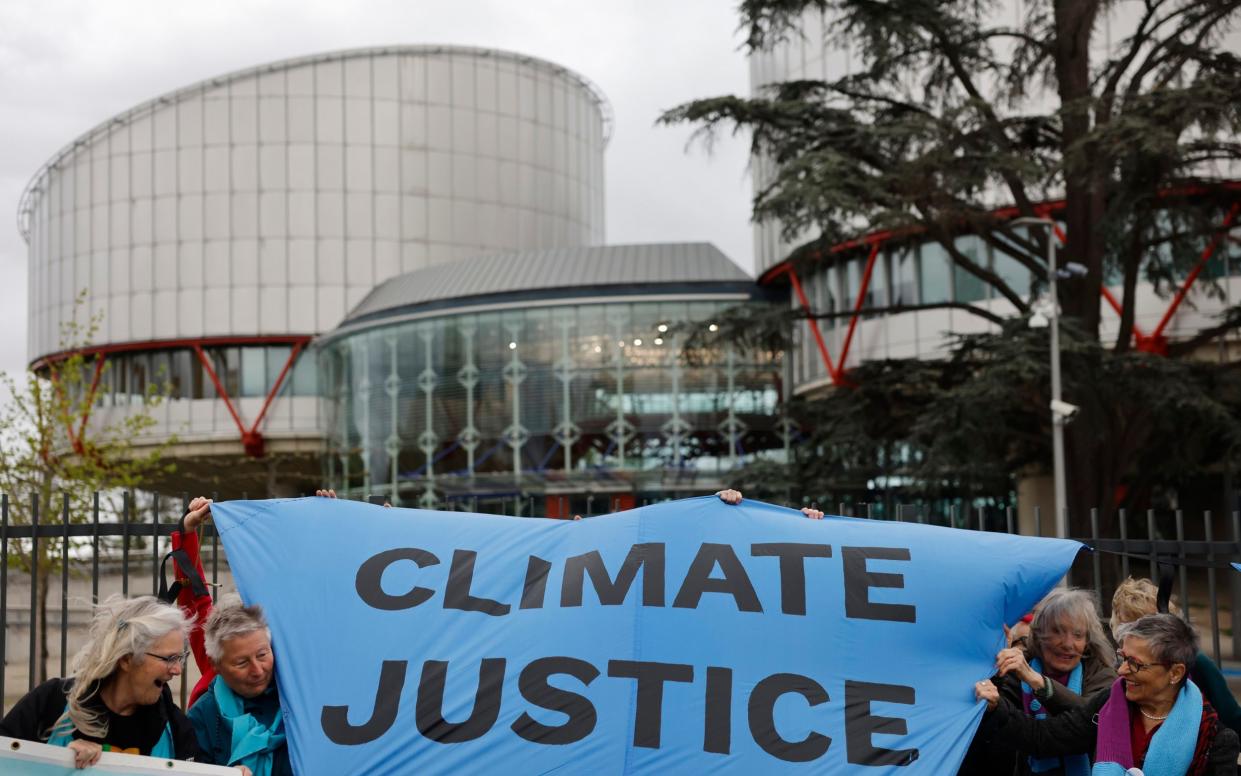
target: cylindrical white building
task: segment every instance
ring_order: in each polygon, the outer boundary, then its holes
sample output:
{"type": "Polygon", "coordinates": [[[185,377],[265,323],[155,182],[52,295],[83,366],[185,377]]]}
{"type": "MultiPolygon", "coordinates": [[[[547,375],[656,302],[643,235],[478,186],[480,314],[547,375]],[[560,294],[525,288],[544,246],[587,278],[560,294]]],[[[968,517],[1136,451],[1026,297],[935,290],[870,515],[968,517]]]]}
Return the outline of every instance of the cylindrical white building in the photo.
{"type": "Polygon", "coordinates": [[[29,246],[29,354],[35,364],[59,353],[61,323],[98,314],[102,325],[91,347],[108,360],[96,393],[96,419],[121,411],[152,381],[167,382],[170,392],[149,442],[177,435],[179,455],[196,458],[193,483],[165,482],[165,487],[206,486],[213,461],[230,490],[244,488],[243,474],[253,475],[250,489],[270,488],[276,478],[302,486],[317,479],[321,440],[316,370],[303,348],[315,334],[331,329],[376,285],[394,275],[483,253],[596,245],[603,237],[603,154],[611,118],[605,98],[588,80],[552,63],[511,53],[444,46],[407,46],[355,50],[283,61],[211,79],[162,96],[106,121],[75,140],[37,171],[21,200],[18,223],[29,246]],[[236,466],[243,454],[268,458],[268,465],[236,466]]]}

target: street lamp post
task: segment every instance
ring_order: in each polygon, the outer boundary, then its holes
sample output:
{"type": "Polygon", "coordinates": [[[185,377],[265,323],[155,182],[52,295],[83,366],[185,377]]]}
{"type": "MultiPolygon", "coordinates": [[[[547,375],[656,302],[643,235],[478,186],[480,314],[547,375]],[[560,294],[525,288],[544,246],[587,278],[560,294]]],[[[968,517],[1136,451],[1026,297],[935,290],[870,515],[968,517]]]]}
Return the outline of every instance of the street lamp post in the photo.
{"type": "Polygon", "coordinates": [[[1022,217],[1009,222],[1014,225],[1038,225],[1048,228],[1047,243],[1048,287],[1049,291],[1048,317],[1050,324],[1051,376],[1051,398],[1050,407],[1052,418],[1053,444],[1053,469],[1056,537],[1067,538],[1067,499],[1064,442],[1064,424],[1077,409],[1062,401],[1059,334],[1059,305],[1057,291],[1057,281],[1055,221],[1049,218],[1022,217]]]}

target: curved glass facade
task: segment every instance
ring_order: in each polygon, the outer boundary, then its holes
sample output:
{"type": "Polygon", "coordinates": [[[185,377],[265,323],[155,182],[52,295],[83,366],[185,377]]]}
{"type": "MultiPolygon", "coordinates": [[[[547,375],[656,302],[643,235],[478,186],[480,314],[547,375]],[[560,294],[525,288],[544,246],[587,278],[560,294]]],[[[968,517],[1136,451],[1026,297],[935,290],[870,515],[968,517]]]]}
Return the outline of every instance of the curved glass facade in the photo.
{"type": "Polygon", "coordinates": [[[782,359],[778,354],[741,352],[725,344],[690,361],[681,350],[677,326],[689,322],[707,322],[736,301],[668,301],[609,301],[448,315],[380,326],[330,340],[320,348],[321,382],[327,404],[326,476],[336,489],[352,496],[383,495],[396,504],[445,505],[466,498],[473,510],[489,497],[547,497],[565,504],[587,492],[624,492],[641,499],[718,487],[729,471],[757,455],[780,455],[787,441],[778,432],[782,359]]]}
{"type": "MultiPolygon", "coordinates": [[[[937,309],[891,313],[866,311],[889,307],[959,303],[982,308],[1002,317],[1018,314],[1016,308],[989,285],[953,263],[947,251],[936,242],[921,239],[887,240],[877,255],[867,290],[858,307],[861,313],[848,354],[847,368],[872,359],[943,356],[950,341],[949,333],[970,333],[992,326],[983,319],[963,310],[937,309]]],[[[865,250],[854,250],[799,269],[799,277],[811,309],[822,317],[815,322],[830,356],[837,357],[852,328],[849,313],[857,306],[860,284],[868,258],[865,250]]],[[[1217,282],[1217,290],[1200,281],[1190,294],[1194,309],[1182,309],[1167,331],[1174,338],[1197,331],[1234,302],[1241,285],[1241,227],[1234,227],[1203,267],[1201,278],[1217,282]]],[[[955,238],[955,248],[1004,280],[1023,299],[1041,292],[1040,285],[1025,266],[1003,252],[991,248],[979,236],[966,234],[955,238]]],[[[831,379],[808,323],[794,328],[793,373],[797,389],[814,389],[831,379]]],[[[1168,306],[1145,280],[1140,286],[1135,322],[1149,329],[1155,327],[1168,306]]],[[[1118,319],[1107,307],[1101,328],[1104,338],[1114,337],[1118,319]]],[[[1104,282],[1119,296],[1122,279],[1113,267],[1104,282]]],[[[1153,252],[1150,262],[1171,262],[1167,250],[1153,252]]],[[[799,309],[802,303],[794,296],[789,303],[799,309]]]]}

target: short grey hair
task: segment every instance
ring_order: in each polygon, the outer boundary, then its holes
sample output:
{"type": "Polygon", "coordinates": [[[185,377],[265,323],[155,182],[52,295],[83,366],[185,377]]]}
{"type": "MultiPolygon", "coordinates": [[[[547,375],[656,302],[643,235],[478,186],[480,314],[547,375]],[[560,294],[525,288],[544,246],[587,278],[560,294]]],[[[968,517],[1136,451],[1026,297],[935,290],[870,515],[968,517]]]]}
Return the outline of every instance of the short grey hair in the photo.
{"type": "Polygon", "coordinates": [[[205,648],[209,658],[217,664],[223,656],[223,642],[261,630],[265,632],[270,642],[271,633],[260,605],[245,606],[239,596],[231,595],[221,599],[213,609],[204,626],[205,648]]]}
{"type": "Polygon", "coordinates": [[[1042,658],[1042,642],[1058,624],[1067,623],[1080,628],[1087,633],[1087,649],[1095,659],[1109,666],[1115,663],[1115,652],[1103,629],[1096,596],[1093,592],[1077,588],[1054,589],[1037,605],[1031,627],[1031,650],[1037,656],[1042,658]]]}
{"type": "Polygon", "coordinates": [[[1179,616],[1163,613],[1145,616],[1131,623],[1121,626],[1119,634],[1122,640],[1130,637],[1145,640],[1156,661],[1169,664],[1183,664],[1187,670],[1194,664],[1198,651],[1198,637],[1192,627],[1179,616]]]}

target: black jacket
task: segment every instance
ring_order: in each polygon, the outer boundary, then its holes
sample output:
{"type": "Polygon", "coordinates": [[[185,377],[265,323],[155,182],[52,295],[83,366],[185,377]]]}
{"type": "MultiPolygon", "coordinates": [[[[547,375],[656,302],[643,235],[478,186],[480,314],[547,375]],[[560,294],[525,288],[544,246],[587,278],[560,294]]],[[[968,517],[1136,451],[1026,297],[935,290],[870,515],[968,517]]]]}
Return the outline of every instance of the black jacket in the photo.
{"type": "MultiPolygon", "coordinates": [[[[101,739],[85,735],[75,729],[73,737],[111,746],[121,751],[136,750],[138,754],[148,755],[162,734],[166,726],[170,726],[176,760],[195,760],[200,752],[194,731],[188,719],[174,703],[170,689],[165,686],[159,702],[148,707],[140,707],[134,715],[122,717],[109,713],[96,694],[93,700],[100,710],[109,715],[109,735],[101,739]]],[[[17,702],[0,723],[0,735],[38,742],[46,742],[54,725],[66,709],[68,691],[74,680],[54,678],[42,683],[17,702]]]]}
{"type": "MultiPolygon", "coordinates": [[[[958,776],[1031,776],[1032,772],[1029,766],[1029,752],[1017,750],[1012,746],[988,739],[984,728],[980,728],[972,743],[958,776]]],[[[1052,694],[1050,698],[1040,700],[1049,716],[1055,716],[1085,704],[1098,693],[1110,688],[1117,675],[1113,668],[1100,660],[1087,659],[1083,661],[1082,694],[1078,695],[1062,684],[1049,677],[1045,677],[1052,686],[1052,694]]],[[[1013,672],[1004,677],[996,676],[991,679],[998,686],[1001,696],[1019,710],[1023,709],[1021,682],[1013,672]]],[[[1038,776],[1063,776],[1063,768],[1051,768],[1038,776]]],[[[1027,652],[1027,661],[1033,657],[1027,652]]]]}
{"type": "MultiPolygon", "coordinates": [[[[984,716],[979,733],[990,741],[1020,749],[1039,757],[1058,756],[1087,753],[1093,762],[1097,733],[1097,715],[1110,696],[1110,688],[1091,696],[1084,705],[1043,720],[1036,720],[1027,716],[1022,709],[1002,698],[994,711],[989,712],[984,716]]],[[[1221,725],[1215,725],[1207,743],[1207,766],[1205,773],[1209,776],[1235,776],[1237,767],[1238,741],[1236,733],[1221,725]]]]}

